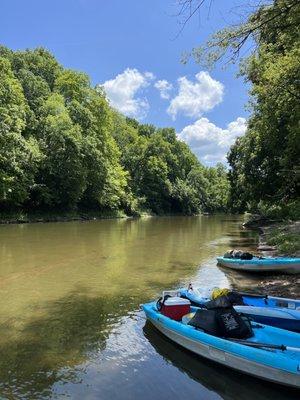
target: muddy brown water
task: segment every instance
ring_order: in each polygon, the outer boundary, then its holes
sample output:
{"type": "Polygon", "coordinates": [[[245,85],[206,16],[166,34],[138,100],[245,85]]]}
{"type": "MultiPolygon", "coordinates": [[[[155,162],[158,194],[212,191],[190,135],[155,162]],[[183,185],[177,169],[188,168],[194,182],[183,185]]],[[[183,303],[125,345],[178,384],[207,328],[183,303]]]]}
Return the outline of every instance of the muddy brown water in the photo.
{"type": "Polygon", "coordinates": [[[238,276],[220,269],[216,265],[215,258],[229,248],[236,247],[252,250],[257,246],[257,234],[242,229],[243,217],[218,215],[216,216],[148,218],[138,219],[0,226],[0,399],[7,399],[159,399],[273,399],[298,398],[294,393],[240,374],[197,357],[168,341],[144,320],[139,304],[157,297],[164,288],[176,288],[192,281],[197,285],[258,289],[258,278],[238,276]]]}

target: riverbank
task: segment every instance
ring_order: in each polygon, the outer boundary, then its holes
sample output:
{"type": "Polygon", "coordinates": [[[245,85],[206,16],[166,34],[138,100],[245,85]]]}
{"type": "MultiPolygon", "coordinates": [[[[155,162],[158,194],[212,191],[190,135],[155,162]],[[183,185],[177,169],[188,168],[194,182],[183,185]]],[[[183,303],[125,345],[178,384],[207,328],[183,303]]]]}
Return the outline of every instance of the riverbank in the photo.
{"type": "MultiPolygon", "coordinates": [[[[145,211],[141,211],[133,215],[126,214],[122,211],[114,211],[106,212],[97,211],[81,212],[69,212],[61,213],[63,212],[43,213],[24,213],[24,212],[8,214],[0,214],[0,225],[15,224],[39,223],[56,222],[85,221],[99,220],[106,219],[121,219],[159,217],[191,216],[180,213],[172,213],[156,214],[149,212],[145,211]]],[[[193,214],[193,216],[202,215],[207,216],[212,214],[206,213],[201,214],[193,214]]]]}
{"type": "Polygon", "coordinates": [[[264,227],[261,228],[262,232],[260,235],[260,241],[261,245],[265,244],[274,248],[278,255],[296,257],[300,257],[300,221],[296,221],[294,222],[284,222],[264,227]]]}
{"type": "Polygon", "coordinates": [[[70,212],[36,213],[24,213],[24,212],[8,214],[0,214],[0,224],[16,224],[37,223],[58,222],[81,221],[87,221],[104,219],[125,218],[132,218],[121,211],[111,212],[96,212],[70,212]]]}
{"type": "MultiPolygon", "coordinates": [[[[259,238],[257,250],[264,256],[279,256],[300,257],[300,221],[280,221],[273,219],[255,215],[257,216],[251,216],[248,221],[244,225],[245,228],[259,232],[259,238]]],[[[299,298],[300,296],[300,280],[298,275],[274,274],[270,274],[259,279],[255,282],[255,289],[258,292],[264,292],[270,295],[299,298]]]]}
{"type": "Polygon", "coordinates": [[[268,255],[288,256],[295,257],[300,257],[300,221],[287,221],[281,220],[281,221],[255,215],[256,216],[251,216],[247,222],[243,224],[245,228],[258,231],[259,233],[259,244],[257,249],[258,251],[272,253],[268,255]]]}

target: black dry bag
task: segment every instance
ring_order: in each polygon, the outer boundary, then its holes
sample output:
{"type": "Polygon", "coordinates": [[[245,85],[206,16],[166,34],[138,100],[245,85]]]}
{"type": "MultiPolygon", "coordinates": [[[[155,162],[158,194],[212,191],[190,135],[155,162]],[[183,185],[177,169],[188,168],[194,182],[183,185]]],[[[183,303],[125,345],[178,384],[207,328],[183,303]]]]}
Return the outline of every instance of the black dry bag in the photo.
{"type": "Polygon", "coordinates": [[[227,338],[235,338],[244,339],[249,338],[253,336],[253,332],[251,327],[251,323],[247,323],[244,318],[232,308],[227,308],[215,309],[216,314],[216,318],[221,332],[221,336],[227,338]]]}
{"type": "Polygon", "coordinates": [[[201,310],[197,310],[194,316],[188,323],[188,325],[194,326],[195,328],[203,330],[205,332],[215,336],[219,336],[221,335],[221,331],[217,320],[215,310],[211,310],[199,309],[201,310]]]}
{"type": "Polygon", "coordinates": [[[253,333],[250,322],[246,321],[235,311],[233,307],[227,308],[216,308],[207,310],[203,309],[197,310],[194,316],[187,324],[196,327],[194,328],[200,329],[209,334],[216,336],[227,338],[234,338],[245,339],[253,336],[253,333]]]}

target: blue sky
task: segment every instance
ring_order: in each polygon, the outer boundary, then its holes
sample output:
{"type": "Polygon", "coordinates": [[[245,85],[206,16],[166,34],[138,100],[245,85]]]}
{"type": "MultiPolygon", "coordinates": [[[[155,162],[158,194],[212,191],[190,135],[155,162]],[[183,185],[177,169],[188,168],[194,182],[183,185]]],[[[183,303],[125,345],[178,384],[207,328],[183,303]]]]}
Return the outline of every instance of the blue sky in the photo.
{"type": "Polygon", "coordinates": [[[236,137],[244,133],[247,114],[244,108],[248,98],[248,89],[242,78],[236,79],[237,66],[233,65],[225,69],[220,65],[211,71],[207,71],[191,60],[184,66],[180,61],[182,53],[189,50],[205,41],[212,32],[238,20],[240,0],[212,1],[210,9],[204,8],[201,14],[190,21],[182,33],[177,35],[180,30],[178,19],[174,14],[179,10],[175,0],[43,0],[1,0],[0,27],[1,43],[14,50],[43,46],[50,50],[64,67],[86,72],[90,77],[93,84],[103,84],[113,106],[145,123],[152,123],[158,126],[173,126],[181,139],[187,142],[203,163],[212,165],[219,161],[224,161],[226,152],[236,137]]]}

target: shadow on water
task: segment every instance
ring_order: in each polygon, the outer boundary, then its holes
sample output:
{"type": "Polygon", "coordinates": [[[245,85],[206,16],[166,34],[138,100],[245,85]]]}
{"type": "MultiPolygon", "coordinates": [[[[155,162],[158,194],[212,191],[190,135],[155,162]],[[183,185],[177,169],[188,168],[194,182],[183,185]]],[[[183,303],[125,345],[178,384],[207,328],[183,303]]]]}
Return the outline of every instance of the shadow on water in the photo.
{"type": "Polygon", "coordinates": [[[20,331],[16,332],[15,328],[8,325],[0,327],[0,398],[15,399],[24,398],[28,399],[45,398],[51,397],[53,384],[58,382],[65,383],[78,383],[78,365],[84,362],[94,353],[105,349],[107,339],[113,326],[120,317],[125,314],[128,309],[137,307],[137,302],[131,297],[120,297],[118,304],[108,298],[90,297],[85,290],[81,289],[57,301],[49,302],[40,310],[40,315],[30,319],[20,331]]]}
{"type": "Polygon", "coordinates": [[[143,329],[145,336],[156,351],[169,363],[180,371],[187,374],[190,378],[197,382],[211,391],[215,392],[225,400],[286,400],[294,400],[299,399],[299,391],[289,389],[245,375],[202,358],[175,344],[164,336],[147,321],[143,329]]]}
{"type": "Polygon", "coordinates": [[[235,240],[232,239],[228,242],[230,250],[231,249],[238,249],[249,250],[253,251],[253,248],[256,243],[256,242],[253,238],[249,238],[247,237],[245,238],[238,238],[235,240]]]}
{"type": "Polygon", "coordinates": [[[229,247],[232,248],[236,248],[247,249],[251,251],[255,251],[258,243],[258,236],[256,232],[242,230],[238,232],[230,232],[227,234],[229,247]]]}

